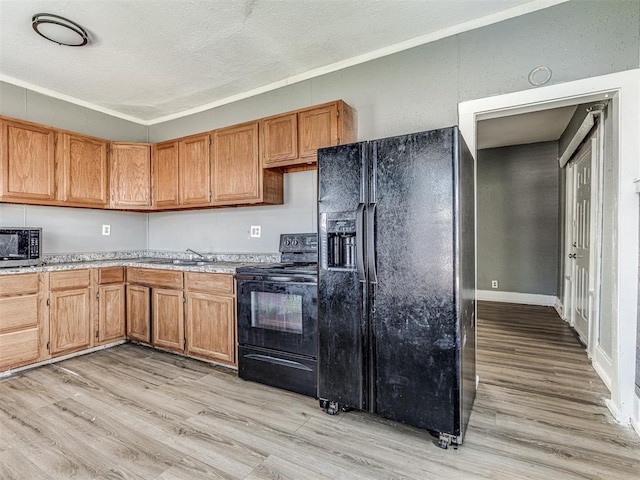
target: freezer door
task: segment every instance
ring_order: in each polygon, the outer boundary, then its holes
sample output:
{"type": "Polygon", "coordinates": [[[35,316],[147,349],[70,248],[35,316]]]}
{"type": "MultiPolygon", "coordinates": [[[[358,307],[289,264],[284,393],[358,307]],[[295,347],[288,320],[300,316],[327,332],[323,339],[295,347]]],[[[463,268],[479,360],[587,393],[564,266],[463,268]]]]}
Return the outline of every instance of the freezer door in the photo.
{"type": "Polygon", "coordinates": [[[458,361],[459,337],[457,331],[454,259],[454,227],[456,215],[454,208],[454,146],[456,129],[452,128],[384,139],[374,142],[370,171],[372,180],[369,202],[376,205],[374,223],[375,251],[368,253],[374,255],[377,283],[369,283],[373,297],[370,313],[374,337],[375,409],[382,416],[422,428],[455,435],[459,434],[460,396],[458,361]]]}
{"type": "Polygon", "coordinates": [[[364,206],[366,202],[365,168],[366,144],[353,144],[318,150],[319,277],[318,282],[318,386],[319,398],[354,408],[362,409],[367,408],[366,355],[367,344],[362,334],[366,327],[366,318],[363,304],[366,293],[366,274],[364,270],[363,231],[364,206]]]}
{"type": "Polygon", "coordinates": [[[459,375],[461,379],[460,423],[460,436],[458,444],[462,442],[469,420],[476,393],[476,343],[475,266],[476,262],[475,241],[475,184],[474,160],[462,136],[458,133],[458,163],[456,187],[457,220],[456,225],[457,237],[456,246],[456,266],[458,287],[457,304],[460,329],[459,375]]]}

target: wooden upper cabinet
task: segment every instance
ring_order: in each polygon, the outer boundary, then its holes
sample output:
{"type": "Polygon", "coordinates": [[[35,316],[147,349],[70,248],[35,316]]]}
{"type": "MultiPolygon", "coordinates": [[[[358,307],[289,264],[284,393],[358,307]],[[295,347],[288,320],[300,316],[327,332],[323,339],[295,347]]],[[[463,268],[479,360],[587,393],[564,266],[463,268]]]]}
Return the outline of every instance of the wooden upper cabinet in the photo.
{"type": "Polygon", "coordinates": [[[25,122],[2,119],[0,122],[2,130],[1,136],[2,140],[0,153],[1,165],[0,197],[4,200],[46,204],[55,200],[55,131],[45,127],[25,122]]]}
{"type": "Polygon", "coordinates": [[[205,206],[209,204],[211,199],[210,190],[210,135],[207,133],[183,138],[179,142],[179,204],[186,206],[205,206]]]}
{"type": "Polygon", "coordinates": [[[212,184],[213,203],[228,202],[243,203],[259,201],[261,197],[261,169],[258,139],[258,122],[251,122],[245,124],[213,131],[212,184]]]}
{"type": "Polygon", "coordinates": [[[301,168],[307,165],[314,164],[317,159],[317,152],[319,148],[354,142],[357,140],[355,111],[341,100],[267,118],[261,120],[261,148],[263,155],[263,168],[285,167],[285,171],[292,171],[314,167],[301,168]]]}
{"type": "Polygon", "coordinates": [[[124,209],[134,209],[151,206],[151,156],[149,144],[112,142],[110,149],[111,187],[111,208],[124,209]]]}
{"type": "Polygon", "coordinates": [[[264,166],[277,166],[298,158],[298,143],[297,112],[263,119],[261,122],[261,140],[264,166]]]}
{"type": "Polygon", "coordinates": [[[58,133],[56,155],[57,199],[66,203],[79,206],[98,207],[103,207],[107,205],[109,200],[108,183],[108,142],[100,139],[68,133],[58,133]]]}
{"type": "Polygon", "coordinates": [[[317,158],[317,149],[349,142],[350,140],[345,141],[341,136],[343,132],[341,117],[342,115],[344,119],[344,106],[343,102],[337,102],[303,110],[299,112],[299,149],[301,158],[317,158]]]}
{"type": "Polygon", "coordinates": [[[161,143],[154,145],[152,159],[153,199],[153,206],[157,208],[176,207],[179,203],[179,141],[170,141],[161,143]]]}

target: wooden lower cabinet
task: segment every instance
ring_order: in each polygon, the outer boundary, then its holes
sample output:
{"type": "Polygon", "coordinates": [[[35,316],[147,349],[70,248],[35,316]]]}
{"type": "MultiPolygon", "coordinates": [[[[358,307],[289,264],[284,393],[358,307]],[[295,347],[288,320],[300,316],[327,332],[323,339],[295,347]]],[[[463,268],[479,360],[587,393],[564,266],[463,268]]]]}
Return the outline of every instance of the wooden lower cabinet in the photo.
{"type": "Polygon", "coordinates": [[[98,328],[96,336],[99,344],[111,342],[123,339],[125,336],[126,315],[125,288],[124,284],[104,285],[99,287],[98,294],[98,328]]]}
{"type": "Polygon", "coordinates": [[[150,326],[150,287],[139,285],[128,285],[126,289],[126,333],[128,338],[137,341],[145,343],[151,343],[150,326]]]}
{"type": "Polygon", "coordinates": [[[50,355],[56,356],[67,354],[88,348],[92,346],[92,323],[91,299],[92,295],[91,280],[91,271],[87,269],[52,272],[49,275],[49,308],[50,330],[49,334],[50,348],[50,355]]]}
{"type": "Polygon", "coordinates": [[[170,289],[152,288],[152,345],[159,347],[184,352],[184,300],[183,291],[170,289]]]}
{"type": "Polygon", "coordinates": [[[48,353],[45,347],[48,336],[47,332],[48,318],[44,314],[44,304],[41,274],[29,274],[9,275],[0,278],[0,372],[8,369],[15,368],[37,362],[48,357],[48,353]]]}
{"type": "Polygon", "coordinates": [[[125,267],[106,267],[93,270],[93,280],[96,290],[95,309],[96,313],[95,334],[96,343],[101,345],[125,339],[126,335],[126,306],[125,267]]]}
{"type": "Polygon", "coordinates": [[[233,297],[229,297],[203,293],[191,293],[187,295],[186,312],[188,337],[187,342],[187,354],[197,356],[225,363],[235,364],[235,301],[233,297]]]}
{"type": "Polygon", "coordinates": [[[185,306],[187,345],[186,353],[193,356],[209,359],[217,362],[236,365],[236,342],[235,287],[233,275],[227,274],[203,273],[195,273],[187,272],[185,276],[185,294],[186,302],[185,306]]]}
{"type": "Polygon", "coordinates": [[[51,292],[50,297],[50,352],[52,356],[56,356],[82,350],[90,347],[92,338],[91,331],[91,315],[90,288],[85,288],[51,292]]]}

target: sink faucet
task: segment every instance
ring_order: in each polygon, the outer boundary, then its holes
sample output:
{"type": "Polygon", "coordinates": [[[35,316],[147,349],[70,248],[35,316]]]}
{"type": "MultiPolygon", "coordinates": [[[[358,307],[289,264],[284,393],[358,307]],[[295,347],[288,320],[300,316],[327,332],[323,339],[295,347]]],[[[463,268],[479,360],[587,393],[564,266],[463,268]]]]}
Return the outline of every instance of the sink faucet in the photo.
{"type": "Polygon", "coordinates": [[[206,256],[192,249],[188,248],[186,250],[187,252],[191,252],[206,260],[206,256]]]}

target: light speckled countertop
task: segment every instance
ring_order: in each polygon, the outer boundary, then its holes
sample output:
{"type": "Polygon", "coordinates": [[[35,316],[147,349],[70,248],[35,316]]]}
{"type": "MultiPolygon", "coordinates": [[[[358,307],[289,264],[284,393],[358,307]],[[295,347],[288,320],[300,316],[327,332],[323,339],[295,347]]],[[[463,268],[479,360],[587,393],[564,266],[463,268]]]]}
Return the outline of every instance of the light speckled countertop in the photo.
{"type": "Polygon", "coordinates": [[[143,250],[141,251],[84,253],[45,256],[43,265],[32,267],[0,268],[0,275],[57,271],[90,268],[99,268],[115,266],[137,267],[179,271],[234,274],[239,267],[268,263],[279,263],[281,254],[203,254],[209,263],[205,265],[193,265],[162,263],[157,263],[174,259],[183,260],[201,260],[201,258],[184,252],[176,252],[143,250]]]}

